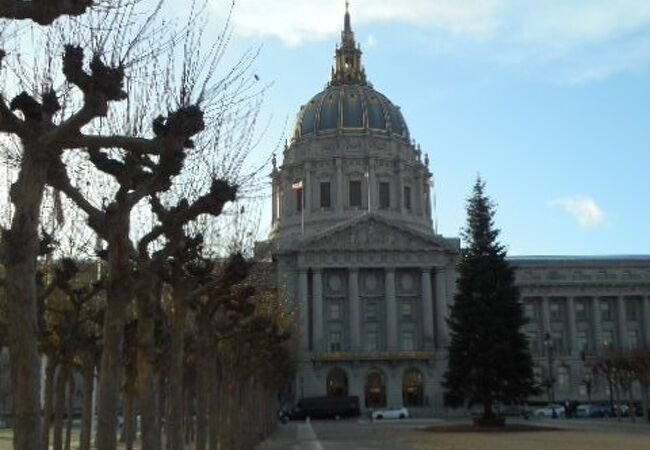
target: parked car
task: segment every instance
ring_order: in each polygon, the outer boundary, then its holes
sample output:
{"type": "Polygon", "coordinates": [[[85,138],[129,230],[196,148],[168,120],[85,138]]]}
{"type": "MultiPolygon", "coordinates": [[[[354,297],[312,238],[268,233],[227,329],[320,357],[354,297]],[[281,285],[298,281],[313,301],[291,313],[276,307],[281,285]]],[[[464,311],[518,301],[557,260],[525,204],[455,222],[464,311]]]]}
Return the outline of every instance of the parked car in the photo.
{"type": "Polygon", "coordinates": [[[595,418],[610,417],[612,414],[611,409],[609,405],[597,404],[585,404],[579,405],[576,409],[576,417],[581,418],[595,418]]]}
{"type": "Polygon", "coordinates": [[[372,411],[371,416],[374,419],[405,419],[409,417],[409,413],[406,407],[402,407],[398,408],[387,408],[379,409],[372,411]]]}
{"type": "Polygon", "coordinates": [[[527,419],[531,416],[532,412],[530,408],[524,405],[500,405],[495,408],[495,413],[501,416],[506,417],[522,417],[527,419]]]}
{"type": "Polygon", "coordinates": [[[537,417],[556,418],[565,416],[565,407],[561,405],[557,404],[549,404],[547,406],[535,409],[533,412],[533,416],[537,417]]]}
{"type": "Polygon", "coordinates": [[[353,417],[360,416],[359,398],[356,396],[342,396],[340,397],[321,397],[301,398],[298,402],[291,410],[288,414],[291,419],[304,419],[308,417],[317,419],[324,418],[353,417]]]}

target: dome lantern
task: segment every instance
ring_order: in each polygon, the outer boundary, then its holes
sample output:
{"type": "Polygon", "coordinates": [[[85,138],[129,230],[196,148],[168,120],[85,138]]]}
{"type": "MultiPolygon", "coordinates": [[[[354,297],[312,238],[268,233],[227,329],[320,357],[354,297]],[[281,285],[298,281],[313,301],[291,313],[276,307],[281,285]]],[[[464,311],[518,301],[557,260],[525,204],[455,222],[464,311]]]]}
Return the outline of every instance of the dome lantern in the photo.
{"type": "Polygon", "coordinates": [[[335,51],[334,65],[332,69],[330,84],[366,84],[366,78],[365,71],[361,63],[361,57],[362,53],[360,49],[356,44],[354,34],[351,27],[351,22],[349,10],[349,3],[346,1],[346,10],[344,18],[344,28],[341,34],[341,42],[335,51]]]}

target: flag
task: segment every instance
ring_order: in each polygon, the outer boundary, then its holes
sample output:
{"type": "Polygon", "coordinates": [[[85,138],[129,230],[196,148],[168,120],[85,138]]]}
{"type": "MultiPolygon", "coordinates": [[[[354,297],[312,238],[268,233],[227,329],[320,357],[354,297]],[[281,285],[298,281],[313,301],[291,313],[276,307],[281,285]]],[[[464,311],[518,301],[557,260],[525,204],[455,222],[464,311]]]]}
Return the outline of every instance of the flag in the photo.
{"type": "Polygon", "coordinates": [[[303,189],[303,184],[302,180],[299,181],[292,184],[292,190],[297,191],[303,189]]]}

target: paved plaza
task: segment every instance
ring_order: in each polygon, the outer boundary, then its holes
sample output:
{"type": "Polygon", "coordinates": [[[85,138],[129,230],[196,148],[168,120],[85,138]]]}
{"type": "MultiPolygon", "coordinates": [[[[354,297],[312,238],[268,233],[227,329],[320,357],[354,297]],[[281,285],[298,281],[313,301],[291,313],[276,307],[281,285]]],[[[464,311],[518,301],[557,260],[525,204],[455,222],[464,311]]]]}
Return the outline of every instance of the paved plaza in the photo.
{"type": "Polygon", "coordinates": [[[553,427],[556,431],[477,433],[434,433],[423,430],[429,425],[453,425],[459,421],[423,420],[390,421],[370,423],[364,420],[295,422],[279,427],[271,439],[261,445],[257,450],[522,450],[550,450],[647,450],[650,446],[650,425],[638,423],[620,422],[613,420],[541,420],[521,422],[526,424],[553,427]]]}

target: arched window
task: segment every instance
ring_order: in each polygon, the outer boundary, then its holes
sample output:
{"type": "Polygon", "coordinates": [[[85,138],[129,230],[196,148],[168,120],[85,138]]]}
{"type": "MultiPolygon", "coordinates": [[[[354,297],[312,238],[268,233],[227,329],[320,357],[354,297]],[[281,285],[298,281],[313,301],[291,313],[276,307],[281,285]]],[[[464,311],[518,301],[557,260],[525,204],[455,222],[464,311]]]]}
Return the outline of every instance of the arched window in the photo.
{"type": "Polygon", "coordinates": [[[367,373],[365,385],[365,406],[368,408],[380,408],[386,406],[386,389],[384,377],[382,373],[376,369],[372,369],[367,373]]]}
{"type": "Polygon", "coordinates": [[[409,369],[404,373],[403,380],[403,406],[424,406],[424,399],[423,376],[419,370],[415,369],[409,369]]]}
{"type": "Polygon", "coordinates": [[[327,396],[333,397],[344,396],[348,396],[348,380],[345,371],[340,368],[334,368],[328,373],[327,380],[327,396]]]}

